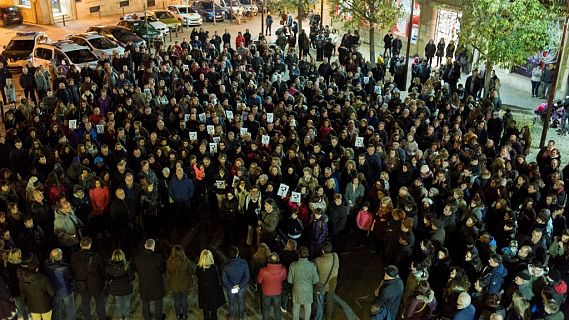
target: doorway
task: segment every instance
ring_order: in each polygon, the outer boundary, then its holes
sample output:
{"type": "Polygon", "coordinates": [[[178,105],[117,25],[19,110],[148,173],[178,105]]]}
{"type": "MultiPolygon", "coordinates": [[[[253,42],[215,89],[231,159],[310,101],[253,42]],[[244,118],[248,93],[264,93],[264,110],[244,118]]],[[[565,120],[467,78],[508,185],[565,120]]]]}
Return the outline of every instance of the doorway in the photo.
{"type": "Polygon", "coordinates": [[[437,20],[435,32],[435,43],[438,43],[441,38],[444,38],[446,43],[450,42],[451,39],[456,43],[458,39],[458,33],[460,29],[460,19],[463,13],[456,11],[443,8],[439,8],[437,15],[437,20]]]}

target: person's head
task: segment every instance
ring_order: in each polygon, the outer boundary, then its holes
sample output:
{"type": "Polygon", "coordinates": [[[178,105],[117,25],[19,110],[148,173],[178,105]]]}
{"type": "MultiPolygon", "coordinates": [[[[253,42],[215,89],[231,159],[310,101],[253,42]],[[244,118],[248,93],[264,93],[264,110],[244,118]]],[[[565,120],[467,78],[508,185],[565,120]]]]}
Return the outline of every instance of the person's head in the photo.
{"type": "Polygon", "coordinates": [[[92,239],[89,237],[83,237],[80,242],[80,248],[86,250],[90,250],[92,245],[92,239]]]}
{"type": "Polygon", "coordinates": [[[239,257],[239,249],[235,246],[231,246],[229,249],[229,257],[234,259],[239,257]]]}
{"type": "Polygon", "coordinates": [[[206,249],[205,249],[201,251],[199,260],[197,266],[203,269],[209,268],[212,265],[214,265],[214,260],[212,252],[206,249]]]}
{"type": "Polygon", "coordinates": [[[307,259],[309,256],[309,251],[307,247],[306,246],[302,246],[299,251],[299,257],[305,259],[307,259]]]}
{"type": "Polygon", "coordinates": [[[555,314],[560,311],[560,306],[558,302],[554,299],[551,299],[544,303],[544,310],[547,315],[555,314]]]}
{"type": "Polygon", "coordinates": [[[33,228],[34,224],[34,222],[32,216],[25,216],[23,220],[25,228],[29,229],[33,228]]]}
{"type": "Polygon", "coordinates": [[[121,262],[125,263],[126,261],[126,257],[124,252],[120,249],[115,249],[112,254],[111,257],[111,261],[114,262],[121,262]]]}
{"type": "Polygon", "coordinates": [[[147,250],[154,251],[155,249],[155,244],[156,244],[154,239],[147,239],[144,245],[145,249],[147,250]]]}
{"type": "Polygon", "coordinates": [[[297,244],[296,240],[292,239],[288,239],[286,244],[285,249],[287,251],[296,251],[297,249],[297,244]]]}
{"type": "Polygon", "coordinates": [[[489,261],[489,265],[494,268],[495,267],[499,266],[502,262],[502,257],[498,254],[492,254],[490,257],[489,261]]]}
{"type": "Polygon", "coordinates": [[[61,249],[59,248],[54,248],[50,253],[50,257],[51,261],[55,262],[60,261],[63,259],[63,253],[61,249]]]}
{"type": "Polygon", "coordinates": [[[466,292],[461,292],[458,297],[457,302],[457,309],[461,310],[462,309],[467,308],[471,303],[471,296],[466,292]]]}
{"type": "Polygon", "coordinates": [[[268,263],[273,264],[278,264],[280,260],[279,257],[278,253],[274,252],[273,252],[269,255],[268,262],[268,263]]]}
{"type": "Polygon", "coordinates": [[[399,272],[397,266],[393,265],[389,265],[385,268],[384,273],[384,280],[391,280],[397,278],[399,272]]]}
{"type": "Polygon", "coordinates": [[[322,247],[322,251],[324,254],[328,254],[332,253],[332,243],[329,241],[327,241],[323,243],[322,247]]]}

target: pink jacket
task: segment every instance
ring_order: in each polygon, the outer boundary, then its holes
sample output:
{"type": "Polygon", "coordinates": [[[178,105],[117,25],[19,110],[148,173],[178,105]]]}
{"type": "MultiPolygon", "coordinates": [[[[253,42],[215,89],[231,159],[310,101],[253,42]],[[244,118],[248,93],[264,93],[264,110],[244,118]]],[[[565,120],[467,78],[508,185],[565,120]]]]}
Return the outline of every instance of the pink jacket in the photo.
{"type": "Polygon", "coordinates": [[[357,215],[356,220],[357,225],[359,229],[366,231],[370,231],[373,223],[373,218],[372,214],[368,211],[360,210],[357,215]]]}

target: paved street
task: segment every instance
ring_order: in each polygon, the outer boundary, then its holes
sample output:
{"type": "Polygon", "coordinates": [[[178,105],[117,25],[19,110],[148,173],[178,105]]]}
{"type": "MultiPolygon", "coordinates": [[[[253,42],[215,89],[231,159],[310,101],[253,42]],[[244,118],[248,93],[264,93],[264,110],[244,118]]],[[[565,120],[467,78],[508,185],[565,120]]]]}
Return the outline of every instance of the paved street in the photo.
{"type": "MultiPolygon", "coordinates": [[[[379,282],[381,266],[378,257],[370,251],[358,248],[350,242],[341,256],[339,282],[337,291],[338,295],[334,319],[364,319],[368,317],[369,304],[373,291],[379,282]]],[[[216,257],[223,257],[223,250],[219,250],[221,246],[219,228],[214,224],[202,224],[180,236],[170,234],[166,237],[159,239],[158,244],[160,251],[167,255],[171,246],[175,244],[172,239],[183,239],[184,246],[195,258],[201,248],[206,246],[216,250],[216,257]]],[[[68,21],[64,27],[61,23],[54,26],[21,25],[9,28],[0,28],[0,45],[6,45],[15,33],[19,31],[44,31],[54,40],[61,39],[67,34],[83,32],[90,26],[97,25],[116,24],[119,20],[119,15],[99,18],[95,16],[91,19],[86,19],[78,21],[68,21]]],[[[531,98],[529,90],[529,79],[516,75],[510,75],[499,69],[498,76],[502,81],[501,93],[504,104],[514,105],[530,110],[542,100],[531,98]]],[[[226,21],[218,24],[206,23],[202,27],[212,33],[217,30],[221,35],[225,29],[229,29],[234,34],[238,31],[244,31],[248,28],[254,37],[260,32],[260,15],[239,25],[226,21]]],[[[192,312],[188,319],[202,319],[201,312],[197,307],[197,288],[193,285],[190,300],[192,312]]],[[[248,319],[260,319],[255,310],[255,299],[252,294],[247,294],[247,301],[248,319]]],[[[165,311],[169,319],[176,319],[173,310],[173,301],[169,296],[165,301],[165,311]]],[[[140,300],[136,298],[133,307],[135,311],[133,319],[141,319],[141,311],[140,300]]],[[[186,29],[177,36],[173,35],[172,40],[181,40],[189,35],[191,30],[186,29]]],[[[228,313],[225,305],[220,311],[220,316],[225,317],[228,313]]],[[[363,45],[360,51],[366,55],[369,51],[367,45],[363,45]]],[[[114,309],[110,300],[108,307],[109,313],[114,309]]],[[[98,243],[100,248],[105,248],[107,243],[98,243]]],[[[278,17],[273,25],[275,30],[278,26],[278,17]]],[[[291,318],[289,313],[284,319],[291,318]]]]}

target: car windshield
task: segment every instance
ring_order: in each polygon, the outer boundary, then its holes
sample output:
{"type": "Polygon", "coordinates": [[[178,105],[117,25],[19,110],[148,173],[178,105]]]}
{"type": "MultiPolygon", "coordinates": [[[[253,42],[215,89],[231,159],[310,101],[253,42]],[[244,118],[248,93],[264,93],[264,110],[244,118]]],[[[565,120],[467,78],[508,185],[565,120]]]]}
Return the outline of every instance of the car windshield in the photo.
{"type": "MultiPolygon", "coordinates": [[[[204,2],[202,3],[203,9],[208,10],[212,10],[213,3],[211,2],[204,2]]],[[[216,10],[220,10],[220,8],[217,4],[215,7],[216,10]]]]}
{"type": "Polygon", "coordinates": [[[157,32],[157,31],[151,24],[145,23],[142,21],[133,21],[132,24],[133,29],[138,31],[139,32],[144,32],[146,31],[145,28],[148,28],[148,32],[157,32]]]}
{"type": "Polygon", "coordinates": [[[251,5],[252,1],[248,0],[240,0],[241,4],[246,5],[251,5]]]}
{"type": "Polygon", "coordinates": [[[132,36],[132,35],[129,31],[122,29],[112,29],[111,32],[115,38],[122,41],[123,40],[128,37],[132,36]]]}
{"type": "Polygon", "coordinates": [[[160,19],[171,19],[175,18],[172,14],[166,11],[163,11],[159,12],[155,12],[157,18],[160,19]]]}
{"type": "Polygon", "coordinates": [[[6,50],[30,51],[33,49],[34,45],[34,41],[32,40],[12,40],[10,42],[6,48],[6,50]]]}
{"type": "Polygon", "coordinates": [[[100,38],[94,38],[89,40],[89,41],[94,48],[104,50],[108,49],[112,49],[116,47],[116,45],[112,42],[106,38],[102,37],[98,37],[100,38]]]}
{"type": "Polygon", "coordinates": [[[187,7],[178,7],[178,10],[180,14],[184,14],[191,13],[193,12],[189,10],[191,9],[187,7]]]}
{"type": "Polygon", "coordinates": [[[77,50],[76,50],[65,52],[68,57],[72,63],[77,64],[79,64],[98,60],[97,58],[90,50],[86,49],[79,49],[77,50]]]}

